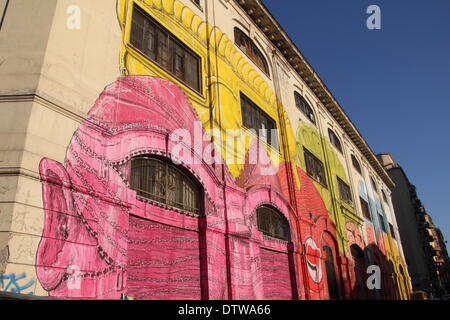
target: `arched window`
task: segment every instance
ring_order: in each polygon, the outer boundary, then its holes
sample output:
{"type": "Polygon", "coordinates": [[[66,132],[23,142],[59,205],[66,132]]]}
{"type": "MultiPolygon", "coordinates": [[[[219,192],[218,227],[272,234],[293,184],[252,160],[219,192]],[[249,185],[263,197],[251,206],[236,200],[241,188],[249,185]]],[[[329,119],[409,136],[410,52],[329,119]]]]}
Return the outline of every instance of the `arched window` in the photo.
{"type": "Polygon", "coordinates": [[[196,214],[200,214],[200,201],[201,189],[196,182],[176,166],[170,162],[154,157],[138,157],[131,160],[131,176],[130,183],[132,189],[137,191],[137,195],[143,198],[196,214]]]}
{"type": "Polygon", "coordinates": [[[268,75],[269,75],[269,69],[267,61],[262,53],[252,40],[245,33],[236,27],[234,30],[235,40],[236,45],[251,59],[254,63],[268,75]]]}
{"type": "Polygon", "coordinates": [[[351,155],[351,158],[353,166],[358,173],[362,174],[362,170],[360,165],[358,161],[354,155],[351,155]]]}
{"type": "Polygon", "coordinates": [[[325,267],[326,271],[328,288],[329,294],[329,298],[334,300],[339,299],[339,291],[338,286],[337,277],[332,249],[328,246],[324,246],[323,249],[325,256],[325,267]]]}
{"type": "Polygon", "coordinates": [[[329,129],[328,128],[329,137],[330,141],[341,154],[343,153],[343,150],[342,145],[339,139],[336,134],[335,134],[333,130],[329,129]]]}
{"type": "Polygon", "coordinates": [[[387,196],[384,190],[382,190],[382,196],[385,203],[388,204],[388,201],[387,196]]]}
{"type": "Polygon", "coordinates": [[[312,109],[304,97],[299,94],[298,92],[294,92],[295,100],[296,105],[299,110],[314,124],[316,124],[316,121],[315,116],[312,109]]]}
{"type": "Polygon", "coordinates": [[[263,206],[257,209],[257,217],[258,229],[264,234],[268,236],[287,241],[289,240],[289,227],[287,222],[281,213],[270,207],[266,206],[263,206]]]}
{"type": "Polygon", "coordinates": [[[379,192],[378,191],[378,189],[375,181],[373,177],[370,178],[371,180],[372,187],[375,193],[379,192]]]}

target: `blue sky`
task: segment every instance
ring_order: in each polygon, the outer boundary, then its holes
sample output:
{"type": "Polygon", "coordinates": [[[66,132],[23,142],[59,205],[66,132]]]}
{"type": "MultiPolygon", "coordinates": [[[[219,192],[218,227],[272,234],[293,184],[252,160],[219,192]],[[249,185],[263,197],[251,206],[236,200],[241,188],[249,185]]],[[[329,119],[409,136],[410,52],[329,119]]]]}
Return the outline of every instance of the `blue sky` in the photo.
{"type": "Polygon", "coordinates": [[[413,184],[417,186],[419,196],[436,224],[443,232],[446,238],[450,241],[450,142],[450,0],[372,0],[317,0],[262,0],[318,73],[376,153],[391,153],[403,167],[413,184]],[[370,30],[365,26],[369,15],[365,12],[370,5],[378,5],[381,9],[381,30],[370,30]]]}

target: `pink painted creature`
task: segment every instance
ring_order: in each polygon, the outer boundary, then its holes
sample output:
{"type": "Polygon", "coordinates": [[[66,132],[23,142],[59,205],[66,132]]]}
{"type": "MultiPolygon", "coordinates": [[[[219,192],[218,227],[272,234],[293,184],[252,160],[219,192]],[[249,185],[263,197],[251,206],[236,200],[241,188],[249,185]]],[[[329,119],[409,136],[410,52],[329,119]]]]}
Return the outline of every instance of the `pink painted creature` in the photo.
{"type": "MultiPolygon", "coordinates": [[[[228,299],[289,299],[298,297],[293,254],[297,239],[296,230],[291,228],[291,243],[278,242],[263,236],[256,224],[256,208],[270,204],[290,222],[290,209],[286,199],[286,164],[282,163],[270,176],[260,174],[266,165],[245,165],[240,177],[234,180],[225,166],[208,164],[193,160],[205,151],[217,155],[207,138],[184,146],[176,156],[186,172],[202,185],[203,194],[202,207],[204,214],[200,217],[138,197],[130,185],[131,159],[142,156],[171,158],[175,146],[180,146],[181,135],[172,135],[178,128],[194,137],[205,133],[192,106],[181,89],[175,84],[162,79],[144,76],[126,76],[106,88],[74,135],[68,148],[64,165],[51,159],[43,159],[40,165],[45,219],[43,232],[36,259],[36,268],[39,281],[50,296],[59,298],[116,299],[127,297],[138,299],[228,299]],[[227,245],[225,233],[230,235],[227,245]]],[[[302,183],[301,190],[296,190],[301,213],[314,212],[310,224],[318,227],[304,229],[302,242],[311,243],[307,250],[311,292],[323,290],[323,256],[320,248],[326,244],[335,247],[324,233],[335,234],[335,226],[330,222],[324,203],[310,178],[298,167],[302,183]]],[[[315,292],[312,298],[320,298],[323,294],[315,292]]]]}
{"type": "MultiPolygon", "coordinates": [[[[125,294],[140,298],[158,298],[201,299],[200,281],[201,271],[199,255],[198,219],[136,201],[136,192],[129,187],[129,178],[126,173],[132,157],[142,155],[164,155],[170,148],[169,133],[178,128],[183,128],[193,133],[197,116],[181,89],[171,82],[157,78],[141,76],[128,76],[120,79],[106,88],[74,135],[68,149],[64,165],[51,159],[42,159],[40,166],[40,173],[43,183],[43,199],[45,214],[44,228],[37,254],[37,276],[42,286],[52,297],[77,298],[119,299],[125,294]],[[151,216],[154,222],[141,223],[140,219],[151,216]],[[148,284],[149,272],[157,279],[148,284]],[[180,270],[184,271],[180,277],[170,276],[180,270]],[[149,257],[146,250],[153,253],[149,257]],[[154,252],[161,252],[157,257],[154,252]]],[[[215,190],[215,184],[204,166],[192,164],[189,169],[211,190],[215,190]]],[[[218,196],[208,195],[214,203],[218,196]]],[[[186,158],[190,150],[180,155],[186,158]]],[[[222,256],[216,260],[221,263],[222,256]]]]}

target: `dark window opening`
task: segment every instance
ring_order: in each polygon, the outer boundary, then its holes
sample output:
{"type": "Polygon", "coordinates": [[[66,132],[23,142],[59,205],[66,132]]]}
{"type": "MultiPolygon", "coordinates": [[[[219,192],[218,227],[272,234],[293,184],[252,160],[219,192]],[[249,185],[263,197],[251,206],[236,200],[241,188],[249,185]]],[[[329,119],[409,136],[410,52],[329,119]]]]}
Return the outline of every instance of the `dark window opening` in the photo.
{"type": "Polygon", "coordinates": [[[393,238],[396,239],[396,237],[394,227],[390,222],[389,224],[390,232],[393,238]]]}
{"type": "Polygon", "coordinates": [[[369,220],[372,220],[371,217],[369,206],[368,202],[361,197],[360,198],[360,202],[363,215],[363,216],[369,220]]]}
{"type": "Polygon", "coordinates": [[[328,128],[329,138],[331,142],[340,153],[343,154],[343,150],[342,145],[339,139],[333,130],[329,129],[328,128]]]}
{"type": "Polygon", "coordinates": [[[362,174],[362,169],[359,162],[358,161],[354,155],[352,155],[351,158],[353,166],[358,173],[362,174]]]}
{"type": "Polygon", "coordinates": [[[181,170],[177,168],[174,164],[168,162],[157,158],[140,157],[132,159],[131,165],[131,178],[130,180],[131,188],[136,191],[138,196],[150,200],[199,215],[200,213],[200,200],[201,190],[197,183],[181,170]]]}
{"type": "Polygon", "coordinates": [[[384,222],[384,217],[382,213],[377,214],[379,215],[379,220],[381,228],[384,233],[387,233],[388,231],[386,227],[385,220],[384,222]]]}
{"type": "Polygon", "coordinates": [[[267,61],[262,53],[252,40],[243,32],[240,29],[236,28],[234,29],[235,41],[236,45],[262,70],[269,76],[269,69],[267,61]]]}
{"type": "Polygon", "coordinates": [[[288,241],[289,239],[289,228],[288,224],[282,215],[282,214],[270,207],[266,206],[263,206],[257,209],[257,219],[258,229],[265,235],[276,238],[281,240],[288,241]]]}
{"type": "Polygon", "coordinates": [[[130,43],[143,53],[147,57],[169,72],[192,88],[200,93],[201,81],[201,76],[200,57],[194,53],[186,46],[161,26],[148,15],[135,5],[133,13],[130,43]]]}
{"type": "Polygon", "coordinates": [[[300,93],[295,92],[294,94],[295,98],[295,102],[298,109],[314,124],[316,124],[316,121],[315,116],[312,109],[304,97],[299,94],[300,93]]]}
{"type": "Polygon", "coordinates": [[[323,249],[325,256],[325,265],[327,280],[329,294],[329,298],[334,300],[339,299],[339,291],[337,277],[332,249],[328,246],[324,246],[323,249]]]}
{"type": "Polygon", "coordinates": [[[278,146],[277,129],[275,121],[264,112],[257,106],[248,98],[241,93],[241,108],[243,121],[243,125],[247,128],[255,131],[259,138],[273,147],[278,151],[278,146]]]}
{"type": "Polygon", "coordinates": [[[353,206],[353,201],[350,187],[342,180],[338,177],[337,177],[340,194],[340,199],[345,202],[351,206],[353,206]]]}
{"type": "Polygon", "coordinates": [[[304,153],[306,165],[307,172],[309,176],[321,184],[325,186],[327,186],[325,175],[324,167],[322,162],[309,151],[306,149],[304,149],[304,153]]]}

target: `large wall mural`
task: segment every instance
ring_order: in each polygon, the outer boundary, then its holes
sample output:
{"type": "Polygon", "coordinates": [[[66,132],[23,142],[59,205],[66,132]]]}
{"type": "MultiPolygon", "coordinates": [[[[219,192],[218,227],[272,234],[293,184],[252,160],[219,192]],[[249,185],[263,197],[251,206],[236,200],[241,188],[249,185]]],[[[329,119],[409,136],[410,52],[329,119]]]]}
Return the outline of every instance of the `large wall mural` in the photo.
{"type": "MultiPolygon", "coordinates": [[[[293,130],[283,104],[260,74],[235,47],[232,40],[218,28],[210,25],[178,0],[156,1],[117,0],[117,14],[123,35],[120,56],[121,77],[106,87],[72,137],[63,163],[45,157],[39,164],[44,212],[43,230],[36,255],[36,278],[50,297],[61,298],[106,299],[306,299],[406,298],[408,276],[396,276],[405,265],[391,235],[381,231],[379,224],[366,221],[357,215],[356,209],[340,200],[336,176],[350,185],[345,166],[327,139],[311,124],[299,123],[297,133],[293,130]],[[202,58],[203,69],[211,72],[202,75],[200,92],[196,92],[151,61],[129,43],[133,6],[138,6],[183,41],[202,58]],[[155,159],[171,166],[193,181],[198,191],[199,212],[194,213],[144,195],[133,183],[133,160],[145,158],[155,159]],[[240,98],[242,92],[276,122],[279,133],[280,149],[271,147],[243,128],[240,98]],[[361,288],[367,277],[361,258],[361,253],[367,263],[377,263],[383,267],[384,291],[369,292],[361,288]],[[303,152],[305,147],[326,165],[328,186],[323,186],[308,175],[303,152]],[[273,230],[286,237],[269,236],[258,218],[262,208],[275,213],[282,230],[273,230]],[[229,130],[239,130],[239,135],[230,136],[229,130]]],[[[177,186],[166,172],[154,174],[168,182],[153,192],[166,195],[175,194],[177,186]]],[[[385,214],[361,185],[361,196],[371,203],[372,215],[385,214]]],[[[16,288],[29,294],[29,283],[23,282],[16,288]]],[[[23,278],[2,276],[0,281],[23,278]]]]}

